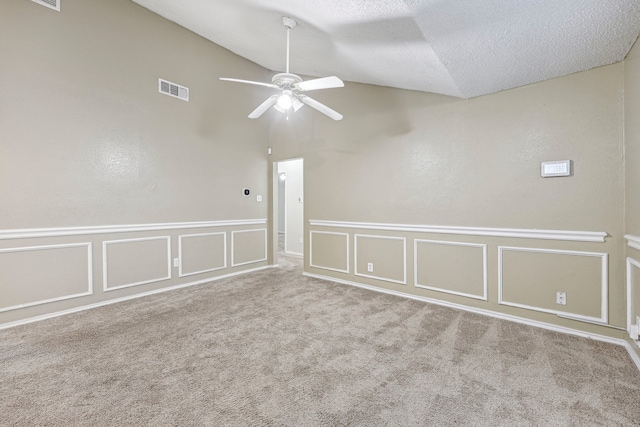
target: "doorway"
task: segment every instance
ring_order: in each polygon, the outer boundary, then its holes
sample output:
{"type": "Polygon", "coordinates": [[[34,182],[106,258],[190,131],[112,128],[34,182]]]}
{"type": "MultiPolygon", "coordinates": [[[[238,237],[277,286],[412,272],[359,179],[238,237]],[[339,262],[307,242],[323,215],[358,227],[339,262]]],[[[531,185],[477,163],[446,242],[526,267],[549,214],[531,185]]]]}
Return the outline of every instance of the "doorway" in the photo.
{"type": "Polygon", "coordinates": [[[304,188],[303,159],[292,159],[283,161],[275,162],[274,167],[277,182],[274,186],[277,202],[273,205],[278,208],[275,216],[277,224],[277,252],[285,255],[303,257],[304,253],[304,188]]]}

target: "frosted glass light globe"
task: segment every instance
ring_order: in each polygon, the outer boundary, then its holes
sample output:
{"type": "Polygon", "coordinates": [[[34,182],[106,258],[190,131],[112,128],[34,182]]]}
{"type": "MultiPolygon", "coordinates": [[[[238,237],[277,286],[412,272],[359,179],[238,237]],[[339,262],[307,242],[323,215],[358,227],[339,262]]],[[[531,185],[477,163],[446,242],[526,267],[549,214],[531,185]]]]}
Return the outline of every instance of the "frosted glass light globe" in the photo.
{"type": "Polygon", "coordinates": [[[280,108],[284,110],[287,110],[291,108],[293,104],[292,96],[292,92],[287,90],[286,89],[278,99],[277,103],[280,108]]]}

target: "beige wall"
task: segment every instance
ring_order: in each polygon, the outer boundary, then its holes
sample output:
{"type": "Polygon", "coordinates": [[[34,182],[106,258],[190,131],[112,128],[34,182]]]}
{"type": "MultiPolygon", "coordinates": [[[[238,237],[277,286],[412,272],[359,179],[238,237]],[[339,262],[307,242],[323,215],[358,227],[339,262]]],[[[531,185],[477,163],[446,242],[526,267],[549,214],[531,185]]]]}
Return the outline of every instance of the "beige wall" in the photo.
{"type": "MultiPolygon", "coordinates": [[[[350,241],[350,273],[306,266],[306,272],[421,296],[607,334],[618,334],[617,330],[595,326],[558,316],[608,317],[609,324],[620,327],[625,323],[623,188],[623,128],[624,64],[617,64],[467,101],[437,95],[348,83],[344,89],[316,92],[313,96],[345,115],[345,119],[337,123],[310,109],[301,109],[293,120],[285,121],[277,114],[272,115],[271,141],[275,158],[305,157],[306,231],[348,232],[350,241]],[[551,275],[557,283],[547,284],[548,275],[534,277],[524,296],[529,295],[530,308],[517,307],[499,295],[500,287],[510,298],[517,289],[511,258],[500,256],[500,247],[528,248],[550,252],[559,266],[563,256],[586,256],[596,277],[582,284],[583,275],[562,270],[551,275]],[[451,235],[427,232],[385,231],[385,223],[397,226],[415,225],[533,229],[603,232],[609,235],[603,243],[466,235],[451,235]],[[366,262],[353,250],[355,234],[388,235],[407,239],[407,255],[401,260],[399,252],[380,256],[374,263],[395,263],[390,269],[407,269],[407,285],[355,275],[354,267],[366,262]],[[461,293],[481,295],[482,267],[478,260],[444,245],[428,259],[414,259],[414,241],[421,239],[487,246],[488,301],[454,294],[461,293]],[[441,291],[416,287],[415,268],[421,278],[436,277],[442,272],[426,270],[429,261],[465,271],[458,275],[474,283],[453,283],[451,288],[441,291]],[[573,162],[573,175],[565,178],[540,178],[540,162],[567,159],[573,162]],[[338,227],[308,225],[309,220],[372,223],[363,229],[343,224],[338,227]],[[555,305],[557,291],[568,291],[569,306],[555,305]],[[606,258],[604,274],[600,254],[606,258]]],[[[322,259],[321,243],[313,246],[314,257],[322,259]]]]}
{"type": "Polygon", "coordinates": [[[217,80],[221,76],[261,79],[267,76],[263,69],[150,12],[127,0],[65,0],[59,13],[29,1],[5,0],[0,5],[0,50],[2,54],[0,116],[2,143],[0,147],[0,190],[2,194],[2,229],[18,228],[190,221],[238,218],[266,218],[267,207],[241,195],[242,187],[250,187],[254,194],[267,194],[267,123],[245,118],[266,92],[217,80]],[[186,102],[158,93],[158,77],[189,87],[191,100],[186,102]]]}
{"type": "Polygon", "coordinates": [[[463,100],[430,94],[350,83],[345,88],[313,93],[315,97],[345,115],[345,120],[335,122],[309,108],[304,108],[291,120],[282,123],[275,120],[271,138],[275,156],[305,156],[305,180],[310,191],[306,208],[311,218],[324,219],[452,225],[600,230],[619,233],[622,225],[622,197],[623,65],[618,64],[470,100],[463,100]],[[571,178],[540,179],[540,161],[564,159],[574,160],[575,172],[571,178]]]}
{"type": "MultiPolygon", "coordinates": [[[[625,202],[625,230],[627,234],[633,236],[636,240],[640,240],[640,43],[636,42],[624,62],[625,70],[625,189],[626,193],[625,202]]],[[[636,324],[636,316],[640,316],[640,275],[638,270],[640,263],[640,250],[627,246],[625,251],[630,259],[629,264],[630,273],[629,281],[631,288],[630,323],[636,324]]]]}
{"type": "Polygon", "coordinates": [[[0,271],[0,324],[26,318],[266,266],[264,231],[249,233],[233,242],[233,232],[267,228],[268,202],[258,203],[253,195],[262,194],[268,199],[268,120],[247,120],[247,115],[269,92],[217,80],[222,76],[263,80],[270,75],[262,68],[126,0],[63,0],[61,13],[24,0],[2,0],[0,8],[0,265],[8,266],[0,271]],[[189,103],[158,93],[158,77],[190,88],[189,103]],[[151,228],[104,234],[99,226],[134,224],[151,228]],[[184,243],[183,263],[174,268],[173,260],[179,257],[180,242],[184,243]],[[60,228],[58,237],[50,237],[39,228],[60,228]],[[22,229],[21,238],[6,238],[8,231],[22,229]],[[195,221],[208,223],[197,228],[181,228],[195,221]],[[249,219],[262,219],[262,224],[242,224],[249,219]],[[252,197],[242,196],[243,187],[252,189],[252,197]],[[209,235],[201,238],[180,238],[192,234],[209,235]],[[87,227],[80,236],[72,227],[87,227]],[[214,221],[232,221],[223,225],[214,221]]]}

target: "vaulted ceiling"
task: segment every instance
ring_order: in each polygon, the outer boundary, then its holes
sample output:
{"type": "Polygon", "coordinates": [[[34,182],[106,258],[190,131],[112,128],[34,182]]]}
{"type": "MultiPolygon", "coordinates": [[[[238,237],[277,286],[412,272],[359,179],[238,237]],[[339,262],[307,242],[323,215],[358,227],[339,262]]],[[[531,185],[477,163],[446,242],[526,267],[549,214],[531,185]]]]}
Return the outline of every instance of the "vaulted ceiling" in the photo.
{"type": "Polygon", "coordinates": [[[281,18],[288,15],[299,23],[291,32],[291,73],[320,77],[334,75],[344,80],[469,98],[488,94],[618,62],[624,59],[640,32],[640,0],[278,0],[132,0],[137,3],[237,54],[275,72],[285,70],[286,34],[281,18]]]}

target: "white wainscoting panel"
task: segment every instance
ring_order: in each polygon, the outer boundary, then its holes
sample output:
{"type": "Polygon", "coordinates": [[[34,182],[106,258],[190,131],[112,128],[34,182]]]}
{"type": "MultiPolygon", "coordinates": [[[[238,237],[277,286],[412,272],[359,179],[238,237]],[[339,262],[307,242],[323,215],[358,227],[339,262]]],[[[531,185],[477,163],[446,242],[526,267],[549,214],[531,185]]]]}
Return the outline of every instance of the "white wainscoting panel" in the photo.
{"type": "MultiPolygon", "coordinates": [[[[355,269],[354,275],[364,277],[395,283],[406,285],[407,283],[407,267],[406,244],[406,238],[402,237],[359,234],[354,234],[354,259],[355,269]],[[403,274],[403,278],[400,280],[378,275],[360,272],[358,268],[358,239],[369,239],[392,240],[402,241],[403,251],[403,264],[402,268],[403,274]]],[[[375,265],[374,267],[374,274],[375,272],[375,265]]]]}
{"type": "Polygon", "coordinates": [[[213,233],[204,233],[183,235],[179,235],[178,239],[179,255],[179,277],[183,277],[193,275],[219,270],[227,268],[227,243],[226,232],[215,232],[213,233]],[[182,247],[188,245],[187,240],[203,240],[208,237],[212,237],[213,236],[222,236],[222,256],[221,265],[211,265],[202,269],[194,271],[185,271],[184,267],[185,261],[185,252],[182,247]],[[182,243],[184,239],[185,243],[182,243]]]}
{"type": "MultiPolygon", "coordinates": [[[[103,241],[103,292],[163,281],[171,278],[171,241],[170,236],[156,236],[158,237],[139,238],[105,241],[103,241]],[[161,241],[165,243],[166,247],[166,251],[163,250],[162,257],[167,259],[156,259],[155,262],[166,263],[166,273],[153,277],[141,278],[132,282],[114,285],[110,285],[108,274],[110,264],[109,257],[109,246],[119,245],[134,244],[137,242],[149,242],[152,241],[161,241]]],[[[129,271],[140,268],[140,260],[146,255],[144,253],[134,259],[127,259],[127,264],[116,266],[129,271]]],[[[112,265],[116,261],[111,261],[112,265]]]]}
{"type": "MultiPolygon", "coordinates": [[[[488,287],[487,244],[479,244],[462,242],[444,241],[432,240],[414,239],[414,285],[417,287],[446,293],[456,295],[487,301],[488,287]],[[420,244],[435,245],[454,246],[476,248],[481,252],[482,259],[480,283],[482,283],[482,290],[480,294],[475,294],[457,291],[441,287],[427,285],[419,283],[419,268],[418,253],[420,244]]],[[[466,266],[464,260],[458,260],[459,269],[462,269],[466,266]]],[[[448,274],[453,277],[457,271],[450,271],[448,274]]],[[[425,268],[431,268],[429,265],[425,268]]],[[[437,269],[437,266],[432,267],[437,269]]]]}
{"type": "Polygon", "coordinates": [[[627,331],[634,340],[638,339],[640,325],[637,320],[636,311],[634,305],[635,294],[634,289],[635,277],[640,271],[640,261],[627,257],[626,260],[626,286],[627,290],[626,294],[627,304],[626,310],[627,324],[627,331]]]}
{"type": "MultiPolygon", "coordinates": [[[[0,279],[5,274],[12,277],[3,277],[0,289],[11,286],[14,290],[18,289],[22,291],[31,288],[28,293],[36,297],[33,301],[26,301],[4,307],[0,306],[0,312],[18,309],[91,295],[93,293],[92,242],[76,243],[0,249],[0,279]],[[68,286],[68,282],[75,280],[71,275],[78,274],[73,270],[79,268],[86,269],[86,283],[81,286],[83,291],[62,294],[53,296],[52,282],[58,282],[62,287],[63,283],[68,286]],[[60,255],[51,254],[52,251],[63,251],[72,248],[86,248],[86,258],[81,260],[82,265],[61,265],[65,262],[60,260],[60,255]],[[24,265],[16,266],[16,254],[28,256],[33,254],[33,260],[20,260],[24,265]],[[46,257],[45,253],[55,257],[49,260],[50,268],[45,267],[42,256],[46,257]],[[35,282],[41,282],[39,289],[35,289],[35,282]],[[69,274],[68,278],[61,278],[65,274],[69,274]],[[3,261],[9,263],[3,267],[3,261]],[[41,274],[42,278],[34,277],[41,274]],[[47,297],[41,298],[44,294],[47,297]]],[[[3,300],[7,301],[9,293],[12,289],[7,288],[3,291],[4,296],[3,300]]],[[[16,297],[20,299],[25,300],[25,298],[16,297]]],[[[0,304],[4,303],[0,299],[0,304]]]]}
{"type": "Polygon", "coordinates": [[[231,263],[232,267],[265,261],[267,260],[267,229],[252,229],[250,230],[246,230],[232,231],[231,236],[231,263]],[[238,245],[236,241],[236,236],[241,235],[245,235],[248,233],[260,233],[263,237],[263,244],[260,244],[261,251],[259,251],[260,255],[253,259],[247,259],[240,261],[237,260],[236,251],[238,245]]]}
{"type": "Polygon", "coordinates": [[[0,330],[61,316],[95,308],[118,303],[170,291],[226,279],[237,276],[278,267],[273,265],[268,265],[259,267],[216,276],[171,286],[163,287],[129,295],[109,299],[87,305],[77,306],[69,309],[47,313],[45,314],[0,324],[0,330]]]}
{"type": "Polygon", "coordinates": [[[346,280],[304,272],[304,276],[353,286],[373,291],[397,296],[455,309],[478,314],[553,331],[605,342],[623,346],[626,350],[638,369],[640,369],[640,359],[631,344],[624,339],[607,336],[588,332],[522,317],[461,304],[454,303],[446,301],[397,291],[346,280]]]}
{"type": "MultiPolygon", "coordinates": [[[[536,311],[554,314],[559,316],[598,324],[607,324],[608,320],[608,253],[602,253],[562,250],[516,247],[498,246],[498,290],[499,304],[521,308],[536,311]],[[503,298],[503,291],[504,287],[503,278],[503,273],[504,265],[503,254],[510,251],[521,252],[540,253],[562,255],[569,255],[583,257],[594,257],[600,259],[600,267],[601,271],[600,280],[600,317],[588,316],[556,309],[552,309],[519,303],[507,301],[503,298]]],[[[567,298],[571,298],[568,294],[567,298]]]]}
{"type": "Polygon", "coordinates": [[[344,273],[348,274],[350,271],[349,266],[350,262],[349,251],[349,233],[329,232],[311,230],[310,233],[309,243],[310,261],[310,267],[344,273]],[[329,266],[325,265],[321,265],[314,262],[314,255],[313,251],[314,245],[314,241],[313,239],[314,235],[320,236],[321,235],[327,235],[344,237],[345,243],[345,251],[346,255],[345,264],[346,268],[342,269],[329,266]]]}

